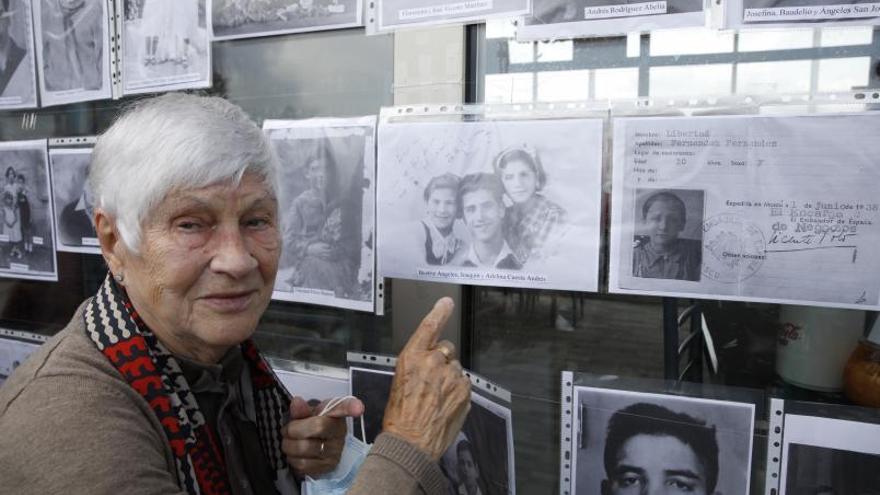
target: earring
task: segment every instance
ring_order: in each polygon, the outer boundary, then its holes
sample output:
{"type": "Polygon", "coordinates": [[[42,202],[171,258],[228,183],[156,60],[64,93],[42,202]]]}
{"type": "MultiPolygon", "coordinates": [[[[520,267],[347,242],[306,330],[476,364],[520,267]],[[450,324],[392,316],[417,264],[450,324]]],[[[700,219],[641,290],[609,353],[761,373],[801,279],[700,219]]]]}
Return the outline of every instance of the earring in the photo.
{"type": "Polygon", "coordinates": [[[125,277],[124,276],[123,274],[117,274],[113,276],[118,283],[122,283],[123,282],[125,277]]]}

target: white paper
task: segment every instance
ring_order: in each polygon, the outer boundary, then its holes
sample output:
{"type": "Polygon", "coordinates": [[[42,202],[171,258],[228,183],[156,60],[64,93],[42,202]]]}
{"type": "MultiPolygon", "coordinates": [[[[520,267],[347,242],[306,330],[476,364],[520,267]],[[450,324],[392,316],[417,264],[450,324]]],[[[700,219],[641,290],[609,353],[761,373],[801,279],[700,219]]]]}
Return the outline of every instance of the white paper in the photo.
{"type": "Polygon", "coordinates": [[[715,22],[719,27],[728,28],[752,27],[809,26],[819,23],[876,25],[880,23],[880,3],[876,0],[731,0],[722,5],[723,19],[721,23],[715,22]]]}
{"type": "Polygon", "coordinates": [[[57,269],[54,244],[54,226],[51,216],[51,199],[46,140],[0,142],[0,171],[4,174],[0,191],[0,270],[0,277],[53,281],[57,281],[57,269]],[[42,243],[37,242],[42,237],[42,243]]]}
{"type": "Polygon", "coordinates": [[[534,10],[533,15],[524,17],[519,24],[516,35],[518,41],[526,41],[618,35],[634,32],[644,32],[658,29],[703,26],[706,20],[702,0],[533,0],[534,10]]]}
{"type": "Polygon", "coordinates": [[[880,167],[876,158],[880,148],[880,115],[868,113],[782,117],[754,116],[621,118],[614,120],[614,150],[610,271],[611,292],[786,303],[864,309],[880,307],[880,251],[880,167]],[[685,208],[685,226],[680,226],[682,202],[685,208]]]}
{"type": "Polygon", "coordinates": [[[694,493],[722,493],[726,495],[749,495],[749,490],[754,424],[754,404],[579,386],[574,386],[575,403],[570,432],[572,460],[571,493],[578,495],[601,495],[609,493],[627,493],[624,486],[612,489],[617,477],[638,481],[640,486],[665,486],[668,482],[694,493]],[[609,447],[610,432],[622,433],[620,445],[612,456],[631,468],[621,472],[607,472],[604,461],[606,449],[616,450],[614,446],[609,447]],[[711,464],[712,455],[718,466],[716,485],[711,487],[711,477],[701,464],[711,464]],[[689,476],[669,475],[669,479],[656,479],[656,475],[665,472],[689,473],[689,476]],[[612,421],[620,426],[609,430],[612,421]],[[681,438],[700,440],[686,443],[681,438]],[[711,448],[713,442],[717,447],[717,451],[711,448]],[[601,489],[607,482],[608,490],[601,489]]]}
{"type": "Polygon", "coordinates": [[[117,0],[117,12],[122,12],[123,18],[122,48],[123,78],[123,95],[210,87],[212,79],[210,34],[211,30],[210,2],[206,0],[145,0],[141,3],[117,0]]]}
{"type": "Polygon", "coordinates": [[[870,493],[877,488],[877,474],[880,469],[880,424],[876,424],[820,417],[785,414],[780,480],[780,495],[796,495],[802,493],[850,493],[855,494],[870,493]]]}
{"type": "Polygon", "coordinates": [[[5,338],[0,338],[0,386],[8,378],[17,367],[23,363],[34,352],[38,349],[41,344],[37,343],[5,338]]]}
{"type": "Polygon", "coordinates": [[[3,12],[0,5],[0,46],[7,45],[6,60],[0,72],[0,110],[8,109],[33,108],[37,106],[36,73],[37,64],[33,55],[34,39],[30,0],[10,0],[8,10],[3,12]]]}
{"type": "MultiPolygon", "coordinates": [[[[504,493],[515,495],[515,474],[512,418],[510,408],[472,392],[471,397],[471,409],[459,434],[441,458],[440,463],[450,485],[458,493],[476,493],[465,491],[461,485],[466,478],[475,476],[481,493],[504,493]],[[473,464],[466,462],[459,463],[459,452],[471,451],[473,464]],[[461,445],[464,440],[467,444],[461,445]]],[[[385,409],[390,393],[394,372],[351,367],[351,394],[361,399],[365,405],[365,422],[368,442],[372,443],[381,429],[385,409]]],[[[359,437],[360,427],[356,423],[353,429],[359,437]]]]}
{"type": "Polygon", "coordinates": [[[363,11],[362,0],[339,0],[331,2],[288,0],[281,2],[267,2],[260,0],[214,0],[212,8],[213,22],[213,39],[218,40],[226,40],[355,27],[363,25],[362,17],[363,11]]]}
{"type": "Polygon", "coordinates": [[[42,106],[48,106],[110,98],[112,96],[110,74],[109,23],[108,0],[85,0],[78,3],[59,0],[33,0],[37,53],[40,69],[39,74],[40,94],[42,106]]]}
{"type": "Polygon", "coordinates": [[[275,369],[275,373],[283,385],[292,395],[301,397],[312,405],[316,405],[325,400],[348,395],[350,386],[347,379],[334,376],[328,376],[319,374],[275,369]]]}
{"type": "Polygon", "coordinates": [[[436,123],[384,123],[380,125],[378,176],[379,184],[379,273],[384,277],[413,279],[457,284],[595,291],[598,287],[603,127],[602,119],[551,119],[537,120],[436,123]],[[539,163],[545,174],[542,182],[534,166],[525,162],[539,163]],[[501,157],[509,158],[506,169],[494,166],[501,157]]]}
{"type": "Polygon", "coordinates": [[[91,159],[92,148],[51,148],[49,154],[54,209],[53,218],[58,238],[56,249],[60,251],[82,253],[101,254],[92,220],[93,207],[91,199],[86,193],[85,189],[88,170],[91,159]]]}
{"type": "Polygon", "coordinates": [[[274,299],[310,303],[366,311],[374,310],[374,277],[375,266],[373,244],[375,220],[375,116],[349,119],[320,119],[300,121],[269,120],[264,123],[264,129],[281,162],[280,182],[283,193],[280,202],[284,246],[273,295],[274,299]]]}
{"type": "Polygon", "coordinates": [[[400,28],[448,24],[459,24],[467,22],[477,22],[492,18],[521,16],[530,12],[530,0],[376,0],[378,15],[377,30],[382,31],[400,28]]]}

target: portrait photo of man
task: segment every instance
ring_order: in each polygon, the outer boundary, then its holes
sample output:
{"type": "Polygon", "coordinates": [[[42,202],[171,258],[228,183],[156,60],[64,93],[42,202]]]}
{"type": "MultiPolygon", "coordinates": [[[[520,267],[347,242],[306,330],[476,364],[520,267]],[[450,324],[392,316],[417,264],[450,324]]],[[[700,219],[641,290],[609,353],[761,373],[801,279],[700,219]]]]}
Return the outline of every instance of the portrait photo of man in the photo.
{"type": "Polygon", "coordinates": [[[28,36],[31,17],[29,3],[24,0],[0,0],[0,108],[20,108],[31,103],[36,104],[35,73],[33,69],[32,56],[29,51],[32,41],[28,36]]]}
{"type": "Polygon", "coordinates": [[[703,191],[695,190],[638,190],[634,223],[636,227],[636,232],[633,242],[633,259],[632,272],[634,277],[693,281],[700,281],[702,258],[702,235],[703,191]]]}
{"type": "Polygon", "coordinates": [[[56,230],[58,237],[58,249],[62,251],[98,253],[97,236],[92,220],[93,202],[86,185],[88,177],[89,163],[91,159],[91,148],[74,149],[54,148],[49,154],[53,185],[52,190],[54,197],[56,230]]]}
{"type": "Polygon", "coordinates": [[[458,203],[462,218],[471,238],[471,245],[458,258],[456,264],[466,267],[479,267],[518,270],[522,267],[505,239],[504,230],[505,206],[503,200],[503,187],[494,174],[484,173],[467,174],[460,182],[458,194],[458,203]]]}
{"type": "Polygon", "coordinates": [[[100,0],[40,0],[42,67],[45,89],[49,91],[59,91],[76,89],[85,90],[100,90],[104,83],[104,68],[103,59],[105,14],[103,8],[104,2],[100,0]]]}
{"type": "Polygon", "coordinates": [[[663,493],[691,493],[697,495],[710,495],[715,493],[718,475],[718,444],[714,428],[703,421],[683,413],[676,413],[656,404],[639,403],[617,411],[610,420],[607,432],[604,456],[606,478],[602,482],[602,495],[620,495],[650,493],[658,493],[655,488],[668,487],[663,493]]]}
{"type": "Polygon", "coordinates": [[[590,387],[576,387],[581,420],[575,451],[575,493],[579,495],[641,495],[645,494],[748,495],[750,475],[754,414],[754,404],[590,387]]]}

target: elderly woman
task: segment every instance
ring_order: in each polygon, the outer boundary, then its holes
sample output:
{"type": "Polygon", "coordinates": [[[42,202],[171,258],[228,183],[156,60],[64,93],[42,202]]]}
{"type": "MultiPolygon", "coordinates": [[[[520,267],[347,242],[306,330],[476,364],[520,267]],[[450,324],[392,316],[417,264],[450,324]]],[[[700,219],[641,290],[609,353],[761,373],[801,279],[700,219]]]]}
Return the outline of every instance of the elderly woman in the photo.
{"type": "MultiPolygon", "coordinates": [[[[300,481],[335,469],[345,443],[346,417],[363,414],[363,404],[352,398],[322,417],[300,398],[290,401],[250,339],[270,299],[281,247],[278,213],[277,164],[259,128],[238,108],[221,99],[169,94],[137,105],[98,139],[88,183],[95,199],[95,226],[109,273],[96,295],[83,303],[67,326],[21,366],[0,390],[0,477],[4,490],[18,494],[297,494],[300,481]]],[[[348,494],[445,493],[447,487],[437,461],[459,431],[469,408],[469,384],[455,358],[453,345],[436,337],[451,312],[451,301],[440,300],[402,351],[382,429],[348,494]]]]}

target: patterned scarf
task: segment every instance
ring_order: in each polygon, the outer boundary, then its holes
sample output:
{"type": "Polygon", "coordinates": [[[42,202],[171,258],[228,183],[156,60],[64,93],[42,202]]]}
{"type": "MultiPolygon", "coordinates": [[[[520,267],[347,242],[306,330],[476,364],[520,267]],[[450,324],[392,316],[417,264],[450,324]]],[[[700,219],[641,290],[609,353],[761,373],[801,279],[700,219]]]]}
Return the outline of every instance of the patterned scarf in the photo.
{"type": "MultiPolygon", "coordinates": [[[[188,493],[194,495],[228,495],[232,493],[220,444],[206,422],[176,360],[143,322],[122,288],[108,275],[98,292],[89,302],[84,313],[87,333],[96,346],[134,389],[146,400],[162,425],[176,461],[178,484],[188,493]]],[[[250,373],[260,442],[266,457],[276,473],[276,485],[286,483],[288,466],[281,449],[281,430],[289,409],[289,400],[251,340],[240,345],[250,373]]]]}

